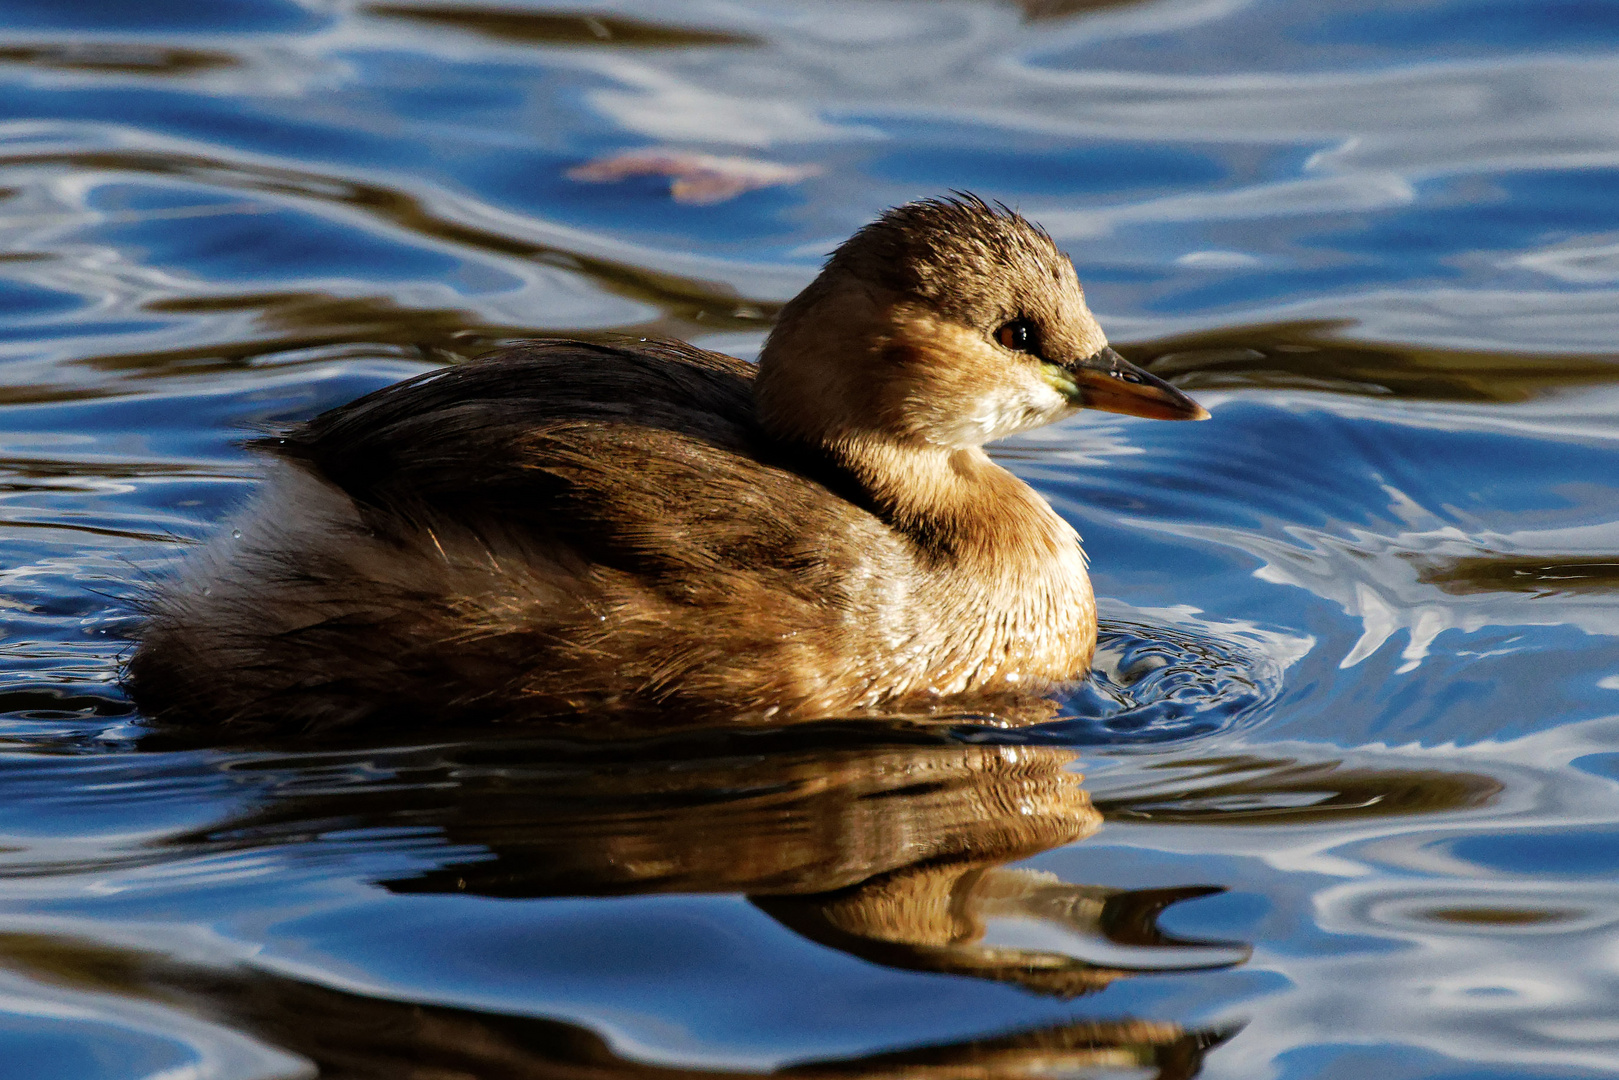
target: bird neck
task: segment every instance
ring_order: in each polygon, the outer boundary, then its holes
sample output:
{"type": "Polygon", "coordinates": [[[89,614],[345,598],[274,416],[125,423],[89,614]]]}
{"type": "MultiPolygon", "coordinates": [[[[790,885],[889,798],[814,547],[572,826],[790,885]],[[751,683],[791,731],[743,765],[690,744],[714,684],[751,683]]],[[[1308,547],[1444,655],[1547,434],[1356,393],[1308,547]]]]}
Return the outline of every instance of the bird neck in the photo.
{"type": "Polygon", "coordinates": [[[936,644],[955,660],[943,659],[929,685],[946,694],[1006,685],[1030,688],[1082,676],[1090,664],[1095,644],[1095,603],[1077,533],[1035,492],[976,448],[958,449],[864,439],[832,448],[844,471],[858,480],[872,509],[916,546],[920,602],[933,613],[942,636],[936,644]]]}
{"type": "Polygon", "coordinates": [[[910,537],[925,553],[976,574],[1011,574],[1024,580],[1077,555],[1077,536],[1037,493],[991,460],[979,447],[956,449],[912,441],[891,441],[864,435],[834,442],[828,449],[834,460],[861,485],[871,505],[892,527],[910,537]]]}

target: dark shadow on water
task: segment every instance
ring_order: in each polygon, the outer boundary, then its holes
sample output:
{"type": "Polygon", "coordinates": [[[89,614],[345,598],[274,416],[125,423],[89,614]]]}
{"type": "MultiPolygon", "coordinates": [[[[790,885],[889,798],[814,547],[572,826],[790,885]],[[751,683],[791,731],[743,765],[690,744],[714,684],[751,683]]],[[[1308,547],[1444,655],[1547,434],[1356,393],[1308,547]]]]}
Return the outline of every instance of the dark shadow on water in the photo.
{"type": "Polygon", "coordinates": [[[11,43],[0,45],[0,65],[16,65],[58,71],[154,76],[177,76],[236,66],[240,62],[230,53],[183,47],[171,47],[148,42],[127,42],[80,40],[42,43],[11,43]]]}
{"type": "Polygon", "coordinates": [[[1525,593],[1537,597],[1565,594],[1601,593],[1619,589],[1619,556],[1590,554],[1582,555],[1525,555],[1482,552],[1477,555],[1442,560],[1423,556],[1411,556],[1419,565],[1418,580],[1453,595],[1499,592],[1525,593]]]}
{"type": "Polygon", "coordinates": [[[1189,1032],[1174,1023],[1138,1020],[1077,1022],[1023,1030],[992,1037],[903,1048],[865,1056],[806,1061],[764,1072],[659,1066],[626,1058],[590,1029],[561,1021],[388,1000],[294,980],[274,973],[236,966],[208,967],[122,949],[39,936],[0,934],[0,964],[71,990],[139,997],[228,1024],[314,1063],[321,1076],[371,1080],[437,1080],[451,1076],[546,1080],[721,1080],[908,1077],[914,1080],[960,1080],[983,1077],[1071,1075],[1097,1068],[1148,1068],[1161,1080],[1188,1080],[1199,1072],[1206,1052],[1233,1036],[1235,1029],[1189,1032]]]}
{"type": "Polygon", "coordinates": [[[371,3],[361,8],[368,15],[419,22],[429,27],[460,30],[500,41],[549,46],[682,47],[760,45],[759,39],[732,32],[688,28],[601,12],[573,11],[528,11],[506,6],[431,3],[415,4],[371,3]]]}
{"type": "Polygon", "coordinates": [[[1619,354],[1527,354],[1352,341],[1337,335],[1355,325],[1352,320],[1317,320],[1226,328],[1117,346],[1126,357],[1186,390],[1301,390],[1431,401],[1520,403],[1548,392],[1619,382],[1619,354]]]}
{"type": "MultiPolygon", "coordinates": [[[[741,297],[725,284],[689,278],[503,233],[451,217],[406,191],[356,179],[198,155],[146,151],[20,152],[0,155],[0,168],[69,168],[87,176],[121,174],[176,177],[226,190],[327,203],[374,217],[381,222],[440,243],[547,264],[584,276],[604,291],[658,307],[664,317],[645,325],[613,327],[614,332],[684,336],[728,330],[756,329],[768,325],[780,303],[741,297]]],[[[322,327],[319,294],[295,293],[284,298],[197,297],[154,302],[153,310],[164,313],[232,309],[234,303],[270,308],[297,326],[314,319],[322,327]],[[299,312],[311,300],[317,310],[299,312]]],[[[374,312],[366,309],[359,318],[338,324],[351,328],[333,335],[323,332],[278,343],[258,342],[256,355],[317,342],[373,341],[374,312]]],[[[104,356],[86,363],[104,370],[121,370],[145,361],[151,367],[166,357],[187,360],[228,352],[229,346],[208,346],[160,353],[104,356]]],[[[434,314],[435,327],[460,319],[459,331],[472,330],[478,321],[467,313],[434,314]]],[[[400,315],[382,340],[398,340],[400,329],[423,317],[397,309],[400,315]]],[[[385,311],[390,300],[370,301],[385,311]]],[[[335,305],[352,302],[333,298],[335,305]]]]}
{"type": "MultiPolygon", "coordinates": [[[[362,347],[369,356],[390,352],[410,359],[442,363],[454,362],[517,340],[548,336],[544,327],[479,323],[470,312],[448,308],[408,308],[385,296],[346,297],[314,292],[276,292],[193,297],[149,303],[146,310],[168,315],[249,314],[264,336],[248,340],[90,358],[82,362],[91,368],[143,377],[160,377],[235,369],[277,354],[320,350],[319,362],[340,358],[331,351],[345,346],[362,347]]],[[[604,336],[572,332],[572,337],[604,336]]]]}
{"type": "Polygon", "coordinates": [[[1149,767],[1173,775],[1173,779],[1140,785],[1133,790],[1117,791],[1097,801],[1097,809],[1110,820],[1165,824],[1275,826],[1323,824],[1353,819],[1393,817],[1472,810],[1490,805],[1505,788],[1500,781],[1487,775],[1456,771],[1347,768],[1339,760],[1302,761],[1243,755],[1167,759],[1149,767]]]}
{"type": "MultiPolygon", "coordinates": [[[[450,28],[502,42],[543,46],[646,47],[675,48],[763,45],[763,39],[735,32],[671,25],[600,11],[571,10],[555,11],[527,11],[508,6],[447,3],[370,3],[360,9],[368,15],[412,21],[430,28],[450,28]]],[[[1061,21],[1102,11],[1142,4],[1146,0],[1014,0],[1027,22],[1061,21]]]]}
{"type": "Polygon", "coordinates": [[[1024,19],[1030,22],[1059,21],[1108,10],[1142,5],[1148,0],[1015,0],[1017,6],[1021,9],[1024,19]]]}

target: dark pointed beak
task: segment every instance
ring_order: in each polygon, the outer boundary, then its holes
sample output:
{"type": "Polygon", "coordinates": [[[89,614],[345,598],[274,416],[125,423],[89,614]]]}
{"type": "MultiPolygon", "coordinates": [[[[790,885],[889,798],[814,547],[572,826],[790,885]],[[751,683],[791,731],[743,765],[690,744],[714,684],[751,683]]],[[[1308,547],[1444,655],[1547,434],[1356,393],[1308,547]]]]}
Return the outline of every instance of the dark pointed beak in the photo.
{"type": "Polygon", "coordinates": [[[1073,385],[1070,395],[1076,406],[1147,418],[1176,420],[1207,420],[1210,414],[1189,397],[1165,381],[1128,362],[1111,347],[1105,347],[1096,354],[1074,364],[1056,365],[1073,385]]]}

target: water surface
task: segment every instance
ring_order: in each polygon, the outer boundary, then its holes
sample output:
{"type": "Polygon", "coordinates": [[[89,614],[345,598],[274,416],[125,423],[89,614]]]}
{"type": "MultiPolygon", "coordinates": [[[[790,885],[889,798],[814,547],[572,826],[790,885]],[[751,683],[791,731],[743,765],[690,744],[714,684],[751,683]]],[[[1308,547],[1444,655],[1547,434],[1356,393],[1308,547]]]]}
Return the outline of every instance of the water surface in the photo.
{"type": "Polygon", "coordinates": [[[35,1078],[966,1076],[1525,1078],[1619,1076],[1619,349],[1619,10],[1607,4],[1484,0],[1120,0],[531,3],[7,0],[0,15],[0,1075],[35,1078]],[[1084,534],[1105,616],[1099,673],[1058,722],[1018,732],[828,724],[787,732],[571,746],[538,732],[451,731],[326,744],[222,745],[153,733],[117,688],[137,594],[251,494],[257,470],[239,440],[406,376],[531,335],[673,334],[752,357],[773,315],[834,244],[885,206],[952,187],[1007,201],[1046,225],[1074,258],[1092,306],[1123,352],[1198,394],[1215,419],[1193,426],[1085,414],[997,449],[1084,534]]]}

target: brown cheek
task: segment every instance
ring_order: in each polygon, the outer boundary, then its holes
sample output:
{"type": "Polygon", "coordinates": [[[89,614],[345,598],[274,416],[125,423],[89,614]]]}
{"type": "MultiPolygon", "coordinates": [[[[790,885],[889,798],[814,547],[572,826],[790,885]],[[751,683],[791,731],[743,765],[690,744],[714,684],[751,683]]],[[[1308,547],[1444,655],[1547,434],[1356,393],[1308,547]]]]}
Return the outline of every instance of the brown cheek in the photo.
{"type": "Polygon", "coordinates": [[[887,384],[878,391],[884,404],[885,414],[896,429],[903,428],[914,434],[950,424],[975,411],[981,401],[994,392],[1005,376],[1004,372],[963,364],[961,357],[951,351],[947,342],[934,346],[924,343],[910,342],[894,347],[901,351],[887,384]]]}
{"type": "Polygon", "coordinates": [[[915,415],[920,394],[924,394],[929,360],[925,348],[913,342],[902,340],[890,340],[878,354],[862,392],[866,394],[874,426],[893,432],[913,433],[915,415]]]}

